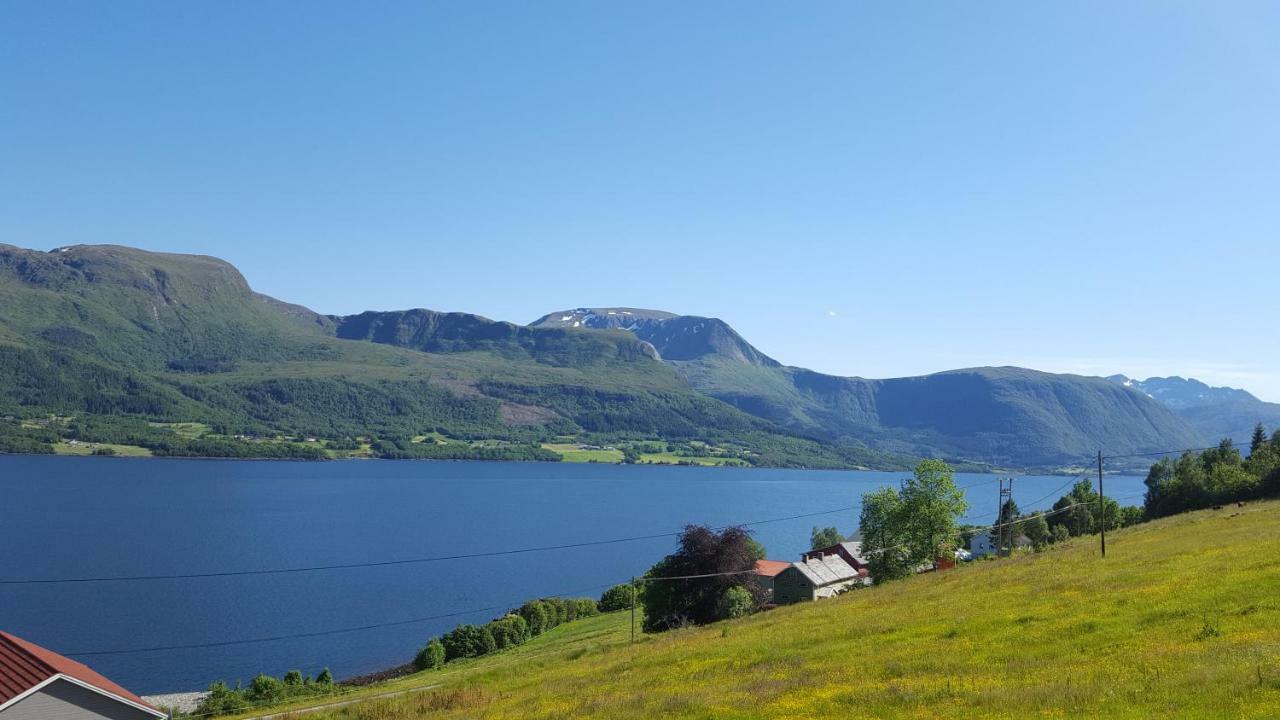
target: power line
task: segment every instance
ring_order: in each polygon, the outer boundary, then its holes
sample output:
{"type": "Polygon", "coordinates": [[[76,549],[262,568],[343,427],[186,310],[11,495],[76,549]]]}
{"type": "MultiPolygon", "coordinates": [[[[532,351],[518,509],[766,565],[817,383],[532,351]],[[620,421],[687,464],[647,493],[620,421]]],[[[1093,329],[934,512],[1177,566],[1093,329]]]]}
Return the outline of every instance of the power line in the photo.
{"type": "MultiPolygon", "coordinates": [[[[454,560],[474,559],[599,546],[680,536],[681,532],[676,531],[611,539],[492,551],[428,557],[283,568],[146,575],[0,579],[0,585],[27,585],[178,580],[305,573],[309,572],[421,564],[454,560]]],[[[732,527],[748,527],[852,511],[861,506],[851,505],[837,508],[717,527],[712,530],[722,530],[732,527]]],[[[964,486],[961,490],[988,484],[994,481],[984,481],[964,486]]]]}
{"type": "MultiPolygon", "coordinates": [[[[202,649],[272,642],[295,639],[303,639],[417,624],[430,621],[480,613],[509,609],[512,603],[504,603],[485,607],[395,621],[357,626],[274,636],[178,645],[170,645],[135,648],[67,652],[62,654],[75,657],[133,654],[168,651],[202,649]]],[[[635,578],[636,582],[655,582],[741,575],[755,573],[753,568],[747,570],[665,577],[635,578]]],[[[558,597],[625,584],[627,579],[553,594],[545,597],[558,597]]],[[[1046,517],[1089,503],[1077,503],[1042,515],[1046,517]]],[[[867,554],[880,553],[906,546],[901,545],[868,551],[867,554]]],[[[1013,525],[1034,519],[1029,517],[1006,524],[1013,525]]],[[[815,515],[811,513],[792,517],[803,517],[815,515]]],[[[777,521],[777,518],[756,523],[777,521]]]]}
{"type": "Polygon", "coordinates": [[[1196,448],[1187,448],[1171,450],[1136,453],[1111,455],[1102,456],[1103,461],[1108,460],[1147,457],[1157,457],[1167,455],[1200,452],[1205,452],[1219,449],[1220,445],[1215,445],[1210,447],[1196,448]]]}
{"type": "MultiPolygon", "coordinates": [[[[80,657],[128,654],[180,650],[203,649],[238,645],[255,644],[293,639],[302,639],[416,624],[430,621],[486,612],[491,612],[510,608],[511,602],[503,604],[389,622],[325,630],[265,637],[188,644],[105,650],[95,650],[61,653],[68,656],[80,657]]],[[[560,597],[610,587],[615,583],[607,583],[544,596],[545,597],[560,597]]]]}

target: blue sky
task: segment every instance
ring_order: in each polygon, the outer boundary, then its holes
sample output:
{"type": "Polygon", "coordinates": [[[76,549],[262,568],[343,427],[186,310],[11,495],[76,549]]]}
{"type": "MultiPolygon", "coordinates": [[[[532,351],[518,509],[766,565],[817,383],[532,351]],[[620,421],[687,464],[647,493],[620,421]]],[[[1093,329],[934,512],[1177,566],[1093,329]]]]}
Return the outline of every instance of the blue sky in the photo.
{"type": "Polygon", "coordinates": [[[584,305],[628,305],[723,317],[766,352],[786,362],[833,373],[880,377],[987,364],[1019,364],[1057,372],[1191,375],[1279,400],[1280,141],[1280,5],[1270,2],[857,2],[441,3],[417,2],[14,2],[0,7],[0,241],[37,249],[97,242],[218,255],[238,265],[258,290],[329,313],[422,306],[527,322],[546,312],[584,305]]]}

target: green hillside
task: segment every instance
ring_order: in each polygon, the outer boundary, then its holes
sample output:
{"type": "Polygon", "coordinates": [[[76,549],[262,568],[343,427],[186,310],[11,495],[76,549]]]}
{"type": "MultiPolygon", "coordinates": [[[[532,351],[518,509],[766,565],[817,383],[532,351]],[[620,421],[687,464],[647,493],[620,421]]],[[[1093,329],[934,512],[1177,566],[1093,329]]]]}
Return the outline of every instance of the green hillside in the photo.
{"type": "Polygon", "coordinates": [[[1106,560],[1099,558],[1096,537],[1080,538],[1047,551],[926,575],[816,603],[789,607],[711,626],[646,637],[630,646],[627,612],[571,623],[512,651],[417,674],[385,686],[360,690],[364,695],[438,685],[436,689],[359,703],[309,716],[345,720],[398,720],[402,718],[775,718],[780,717],[975,718],[1271,718],[1280,716],[1280,564],[1280,502],[1267,502],[1176,516],[1110,534],[1106,560]]]}
{"type": "Polygon", "coordinates": [[[674,369],[654,359],[652,347],[629,334],[529,328],[464,314],[422,310],[329,317],[255,293],[234,266],[214,258],[155,253],[117,246],[78,246],[45,253],[0,244],[0,419],[0,451],[37,451],[76,440],[119,454],[142,448],[159,454],[289,457],[340,457],[362,453],[390,457],[557,460],[562,456],[543,446],[571,439],[612,444],[649,441],[710,443],[749,465],[900,467],[901,461],[853,443],[821,443],[691,390],[674,369]],[[186,438],[167,429],[175,423],[199,423],[207,433],[186,438]],[[446,442],[414,441],[430,434],[446,442]]]}

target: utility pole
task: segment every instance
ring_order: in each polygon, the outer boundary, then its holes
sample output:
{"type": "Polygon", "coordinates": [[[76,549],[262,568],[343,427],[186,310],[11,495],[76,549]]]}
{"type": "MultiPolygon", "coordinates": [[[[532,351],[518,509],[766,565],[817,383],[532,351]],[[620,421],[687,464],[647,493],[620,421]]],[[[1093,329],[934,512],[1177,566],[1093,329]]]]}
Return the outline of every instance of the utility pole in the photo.
{"type": "Polygon", "coordinates": [[[1100,533],[1101,551],[1101,556],[1105,559],[1106,552],[1105,529],[1106,521],[1105,512],[1106,508],[1103,481],[1103,459],[1102,452],[1098,451],[1098,476],[1099,498],[1100,533]]]}
{"type": "Polygon", "coordinates": [[[1005,519],[1004,510],[1012,499],[1012,488],[1013,478],[999,478],[1000,485],[999,504],[996,523],[997,549],[997,557],[1004,557],[1011,554],[1013,542],[1012,525],[1005,519]]]}
{"type": "Polygon", "coordinates": [[[632,575],[631,582],[631,632],[631,642],[635,643],[635,625],[636,603],[636,586],[635,577],[632,575]]]}

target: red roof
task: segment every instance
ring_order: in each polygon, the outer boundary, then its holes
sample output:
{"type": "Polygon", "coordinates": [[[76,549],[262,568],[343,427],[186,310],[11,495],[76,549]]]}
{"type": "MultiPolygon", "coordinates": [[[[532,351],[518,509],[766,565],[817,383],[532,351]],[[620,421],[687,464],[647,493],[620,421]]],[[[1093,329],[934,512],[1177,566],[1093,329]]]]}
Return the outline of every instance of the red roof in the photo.
{"type": "Polygon", "coordinates": [[[0,705],[56,675],[64,675],[116,696],[155,710],[137,696],[82,664],[8,633],[0,631],[0,705]]]}
{"type": "Polygon", "coordinates": [[[791,562],[768,560],[756,560],[754,574],[767,577],[775,577],[784,570],[791,566],[791,562]]]}

